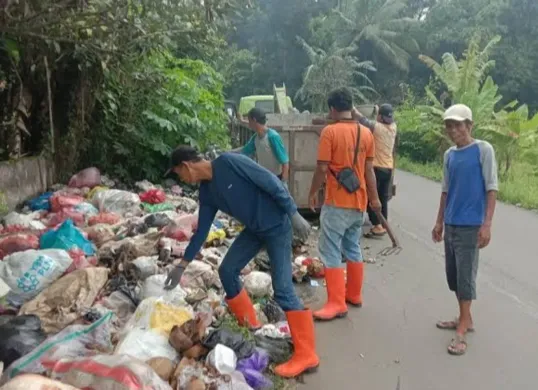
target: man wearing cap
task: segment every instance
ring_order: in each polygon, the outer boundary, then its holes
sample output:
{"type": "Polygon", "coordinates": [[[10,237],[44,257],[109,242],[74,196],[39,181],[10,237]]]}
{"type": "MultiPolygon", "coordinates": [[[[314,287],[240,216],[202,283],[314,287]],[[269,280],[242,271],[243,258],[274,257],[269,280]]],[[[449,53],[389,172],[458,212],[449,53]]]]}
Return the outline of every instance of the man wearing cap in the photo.
{"type": "Polygon", "coordinates": [[[255,132],[246,145],[234,151],[240,152],[250,157],[256,157],[259,164],[273,173],[287,186],[289,175],[289,157],[280,135],[277,131],[266,126],[267,120],[265,112],[258,108],[254,108],[249,111],[248,116],[249,127],[255,132]]]}
{"type": "MultiPolygon", "coordinates": [[[[352,116],[364,126],[370,129],[373,133],[375,145],[375,156],[373,162],[377,186],[377,190],[382,207],[382,215],[388,220],[388,201],[390,197],[392,179],[395,157],[395,147],[397,135],[397,127],[393,115],[393,107],[389,104],[384,104],[379,107],[375,106],[378,114],[376,121],[370,121],[355,108],[352,116]]],[[[373,228],[364,236],[370,238],[386,235],[386,231],[379,220],[376,214],[371,207],[368,207],[368,215],[373,228]]]]}
{"type": "Polygon", "coordinates": [[[286,313],[294,346],[294,353],[289,361],[276,367],[275,372],[282,377],[294,377],[320,365],[315,349],[314,326],[312,312],[304,308],[296,294],[292,281],[292,229],[302,241],[308,238],[310,226],[300,215],[292,198],[281,182],[276,176],[247,157],[236,153],[226,153],[211,161],[203,160],[194,148],[187,146],[180,146],[171,154],[171,169],[186,183],[200,183],[198,227],[186,250],[182,261],[169,275],[165,283],[165,289],[172,289],[177,286],[185,269],[194,258],[205,241],[216,214],[220,210],[241,222],[246,227],[232,244],[219,268],[219,275],[225,291],[227,305],[241,325],[254,329],[261,327],[250,299],[240,282],[240,271],[252,260],[262,247],[266,248],[270,261],[274,298],[286,313]]]}
{"type": "Polygon", "coordinates": [[[459,306],[459,315],[455,320],[438,322],[437,327],[441,329],[456,330],[455,336],[448,347],[448,353],[455,355],[463,355],[467,350],[466,333],[474,330],[471,312],[471,302],[476,299],[476,279],[478,266],[479,250],[487,246],[491,238],[491,228],[496,202],[498,187],[497,166],[493,147],[487,142],[473,139],[471,133],[473,127],[472,110],[463,104],[456,104],[444,112],[445,132],[455,145],[447,150],[444,155],[442,191],[437,219],[432,232],[433,242],[441,242],[444,237],[446,274],[449,289],[455,293],[459,306]]]}

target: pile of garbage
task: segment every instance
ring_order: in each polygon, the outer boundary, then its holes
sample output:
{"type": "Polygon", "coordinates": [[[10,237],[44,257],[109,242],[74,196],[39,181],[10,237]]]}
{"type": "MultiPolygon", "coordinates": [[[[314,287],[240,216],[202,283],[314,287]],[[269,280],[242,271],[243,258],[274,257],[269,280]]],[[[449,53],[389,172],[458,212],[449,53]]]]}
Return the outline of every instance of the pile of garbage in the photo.
{"type": "MultiPolygon", "coordinates": [[[[188,390],[263,389],[274,387],[269,374],[271,365],[288,360],[293,348],[285,315],[274,301],[267,254],[263,251],[242,271],[243,284],[253,300],[263,327],[254,333],[239,327],[227,309],[217,270],[228,248],[243,227],[224,213],[217,215],[205,246],[183,275],[179,286],[167,292],[163,287],[168,273],[180,260],[197,226],[197,192],[172,183],[164,188],[148,182],[137,183],[135,192],[123,190],[93,167],[74,175],[67,186],[54,186],[53,190],[28,201],[20,211],[7,214],[0,225],[0,333],[1,389],[42,388],[117,390],[122,389],[188,390]]],[[[323,268],[318,260],[305,257],[305,247],[296,242],[293,269],[294,279],[299,282],[322,276],[323,268]]]]}

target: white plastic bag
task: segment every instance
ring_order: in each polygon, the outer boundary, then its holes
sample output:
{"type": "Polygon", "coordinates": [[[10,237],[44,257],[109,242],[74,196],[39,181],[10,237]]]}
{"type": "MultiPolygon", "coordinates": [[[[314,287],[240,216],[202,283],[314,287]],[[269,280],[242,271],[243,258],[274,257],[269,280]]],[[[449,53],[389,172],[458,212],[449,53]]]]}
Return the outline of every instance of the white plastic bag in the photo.
{"type": "Polygon", "coordinates": [[[142,281],[153,275],[158,274],[160,270],[157,264],[158,256],[145,256],[143,257],[139,257],[132,261],[131,264],[136,270],[137,274],[142,281]]]}
{"type": "Polygon", "coordinates": [[[15,253],[4,258],[0,265],[0,276],[16,295],[21,297],[25,301],[32,299],[62,276],[67,269],[71,266],[72,260],[67,251],[56,249],[47,249],[45,250],[29,250],[22,252],[15,253]]]}
{"type": "Polygon", "coordinates": [[[207,290],[213,287],[220,289],[222,286],[219,276],[216,270],[215,271],[211,265],[200,261],[194,260],[189,263],[182,276],[181,286],[187,288],[200,288],[207,290]]]}
{"type": "Polygon", "coordinates": [[[140,300],[144,300],[151,297],[160,298],[164,298],[168,302],[177,306],[189,306],[185,300],[187,294],[179,285],[171,290],[165,290],[164,288],[167,275],[163,274],[149,276],[145,279],[140,292],[140,300]]]}
{"type": "Polygon", "coordinates": [[[131,217],[141,214],[140,205],[141,201],[138,195],[127,191],[117,190],[104,190],[96,193],[92,199],[93,204],[102,212],[115,213],[125,217],[131,217]]]}
{"type": "Polygon", "coordinates": [[[194,317],[193,309],[189,306],[181,307],[174,305],[162,298],[147,298],[139,304],[136,311],[126,324],[121,332],[120,337],[125,337],[127,333],[134,329],[138,329],[147,330],[151,329],[160,332],[168,337],[171,330],[174,325],[181,325],[194,317]]]}
{"type": "Polygon", "coordinates": [[[79,390],[78,388],[56,381],[50,379],[39,375],[29,374],[21,375],[15,378],[0,388],[0,390],[19,390],[42,389],[65,390],[79,390]]]}
{"type": "Polygon", "coordinates": [[[164,357],[174,361],[179,357],[176,351],[170,344],[168,340],[168,337],[163,334],[152,330],[132,329],[118,345],[114,353],[116,355],[128,355],[143,361],[146,361],[152,358],[159,357],[164,357]]]}
{"type": "Polygon", "coordinates": [[[51,373],[51,377],[60,381],[77,387],[81,389],[110,390],[171,390],[170,385],[162,380],[152,368],[143,362],[129,356],[121,355],[97,355],[92,357],[71,359],[61,359],[48,365],[51,373]]]}
{"type": "Polygon", "coordinates": [[[266,273],[258,271],[252,271],[249,275],[245,276],[244,281],[244,287],[251,296],[255,298],[260,298],[273,295],[272,280],[270,275],[266,273]]]}
{"type": "Polygon", "coordinates": [[[11,212],[4,217],[4,224],[6,227],[15,226],[19,226],[30,229],[37,230],[45,230],[46,226],[38,220],[40,213],[36,212],[31,214],[20,214],[16,212],[11,212]]]}
{"type": "Polygon", "coordinates": [[[206,359],[206,363],[210,365],[216,369],[222,374],[230,374],[234,372],[236,368],[237,362],[237,356],[233,350],[221,344],[217,344],[215,348],[209,353],[206,359]]]}
{"type": "Polygon", "coordinates": [[[1,383],[4,383],[22,373],[31,373],[38,374],[46,372],[45,362],[65,358],[71,358],[87,356],[95,353],[95,349],[103,352],[112,351],[113,347],[111,343],[111,332],[112,326],[111,321],[113,314],[109,312],[98,320],[90,325],[72,325],[67,327],[55,335],[48,338],[30,353],[22,357],[10,365],[10,367],[3,374],[1,383]]]}

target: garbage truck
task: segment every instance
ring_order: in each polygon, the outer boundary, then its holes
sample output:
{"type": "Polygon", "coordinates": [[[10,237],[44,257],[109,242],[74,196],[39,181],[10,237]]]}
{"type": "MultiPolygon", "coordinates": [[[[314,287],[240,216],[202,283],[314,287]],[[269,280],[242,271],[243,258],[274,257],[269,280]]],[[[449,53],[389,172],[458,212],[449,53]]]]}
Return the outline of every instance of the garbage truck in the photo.
{"type": "MultiPolygon", "coordinates": [[[[309,202],[309,193],[312,179],[317,163],[317,154],[319,139],[322,130],[329,122],[325,113],[316,114],[291,112],[287,107],[282,107],[281,103],[287,105],[285,99],[278,99],[276,86],[273,101],[275,105],[272,113],[267,113],[267,126],[278,131],[288,152],[290,161],[290,173],[288,185],[291,194],[300,210],[304,212],[310,209],[309,202]]],[[[233,147],[237,148],[246,144],[253,134],[247,123],[241,120],[235,120],[230,123],[230,129],[233,147]]],[[[357,107],[363,114],[373,118],[374,114],[374,105],[361,105],[357,107]]],[[[319,198],[320,202],[317,208],[321,208],[324,197],[322,188],[319,198]]],[[[396,193],[393,188],[392,194],[396,193]]],[[[284,92],[281,96],[286,96],[284,92]]]]}

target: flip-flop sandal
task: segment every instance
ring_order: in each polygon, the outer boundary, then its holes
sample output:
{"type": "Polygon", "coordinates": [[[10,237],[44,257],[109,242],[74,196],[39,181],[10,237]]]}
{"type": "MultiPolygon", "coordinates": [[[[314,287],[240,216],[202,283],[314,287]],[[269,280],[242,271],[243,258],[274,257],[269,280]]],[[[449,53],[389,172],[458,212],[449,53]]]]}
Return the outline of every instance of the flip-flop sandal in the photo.
{"type": "Polygon", "coordinates": [[[363,235],[366,238],[379,238],[384,236],[388,233],[386,231],[379,233],[372,230],[371,230],[363,235]]]}
{"type": "MultiPolygon", "coordinates": [[[[457,317],[455,320],[451,321],[440,321],[436,323],[436,327],[439,329],[444,330],[456,330],[459,324],[459,320],[457,317]]],[[[467,332],[473,332],[475,331],[474,327],[472,328],[467,329],[467,332]]]]}
{"type": "Polygon", "coordinates": [[[456,356],[461,356],[465,354],[467,349],[467,343],[464,336],[457,334],[456,335],[454,339],[453,338],[447,350],[449,354],[456,356]]]}

